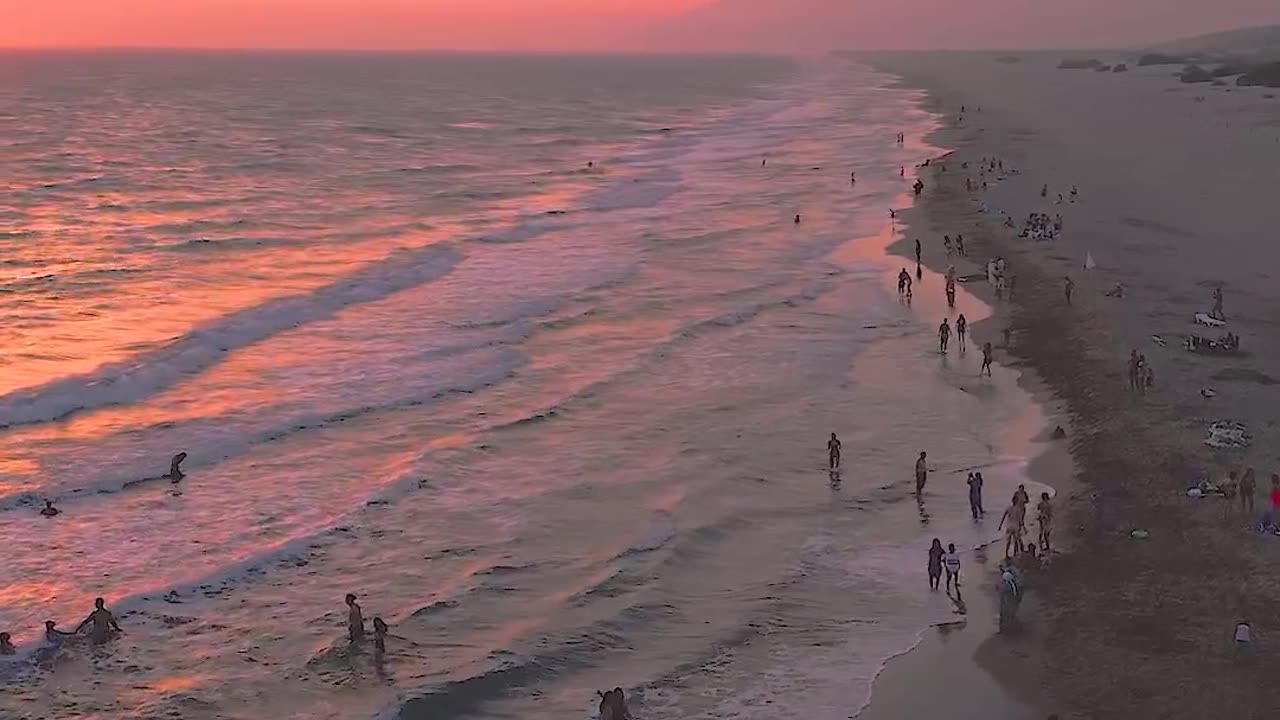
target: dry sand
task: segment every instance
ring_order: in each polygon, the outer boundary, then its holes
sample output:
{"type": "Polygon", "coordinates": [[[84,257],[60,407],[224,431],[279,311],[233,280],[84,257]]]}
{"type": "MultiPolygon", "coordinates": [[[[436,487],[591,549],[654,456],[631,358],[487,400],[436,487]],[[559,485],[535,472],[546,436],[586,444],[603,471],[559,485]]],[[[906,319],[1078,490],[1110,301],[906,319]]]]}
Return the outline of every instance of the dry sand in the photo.
{"type": "Polygon", "coordinates": [[[1030,365],[1065,414],[1072,464],[1048,462],[1032,470],[1061,490],[1073,466],[1079,491],[1059,504],[1059,526],[1071,547],[1037,580],[1022,635],[990,639],[975,653],[981,663],[1040,707],[1068,718],[1262,718],[1280,709],[1280,538],[1253,532],[1253,519],[1220,499],[1190,500],[1184,492],[1199,469],[1222,479],[1228,470],[1256,467],[1259,481],[1258,508],[1265,506],[1270,474],[1280,471],[1274,409],[1280,406],[1280,244],[1280,100],[1264,97],[1275,91],[1180,84],[1172,75],[1176,67],[1137,68],[1120,74],[1055,69],[1062,54],[1021,54],[1019,63],[998,62],[994,52],[878,56],[873,63],[930,92],[930,108],[946,115],[948,125],[932,142],[957,149],[941,168],[924,168],[925,196],[909,234],[922,240],[926,265],[945,266],[940,232],[964,233],[972,261],[1003,255],[1016,277],[1015,295],[992,320],[1012,329],[1012,346],[997,355],[998,362],[1030,365]],[[1215,284],[1225,284],[1227,328],[1242,337],[1242,355],[1219,357],[1188,353],[1180,346],[1186,334],[1218,335],[1191,322],[1195,313],[1209,310],[1215,284]],[[1204,445],[1208,422],[1221,417],[1245,422],[1253,435],[1250,448],[1217,451],[1204,445]],[[1032,210],[1064,215],[1064,235],[1051,243],[1015,236],[1032,210]],[[1125,360],[1133,347],[1145,355],[1156,371],[1156,387],[1142,396],[1128,389],[1125,360]],[[988,190],[965,191],[965,175],[981,184],[976,161],[993,155],[1018,172],[986,177],[988,190]],[[1257,640],[1247,657],[1235,653],[1230,634],[1240,618],[1252,622],[1257,640]],[[1075,280],[1075,301],[1068,307],[1062,289],[1064,274],[1075,280]],[[1079,201],[1054,204],[1074,184],[1080,188],[1079,201]],[[1012,214],[1018,229],[1002,228],[999,210],[1012,214]],[[1123,300],[1104,295],[1119,282],[1127,291],[1123,300]],[[1135,527],[1151,531],[1148,541],[1129,537],[1135,527]],[[1092,252],[1097,269],[1082,269],[1086,252],[1092,252]]]}

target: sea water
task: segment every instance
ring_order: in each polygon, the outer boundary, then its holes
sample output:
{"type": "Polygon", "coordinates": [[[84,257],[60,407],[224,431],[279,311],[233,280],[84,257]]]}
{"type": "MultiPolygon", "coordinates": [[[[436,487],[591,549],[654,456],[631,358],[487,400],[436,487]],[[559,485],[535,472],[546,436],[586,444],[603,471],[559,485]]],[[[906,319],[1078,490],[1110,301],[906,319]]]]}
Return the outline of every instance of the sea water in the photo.
{"type": "Polygon", "coordinates": [[[925,549],[933,536],[968,548],[993,534],[967,517],[965,470],[984,468],[994,510],[1026,460],[999,441],[1026,409],[1012,385],[977,380],[977,355],[936,354],[941,282],[925,277],[913,308],[896,296],[888,208],[903,205],[911,167],[933,152],[921,139],[937,121],[890,78],[846,58],[149,53],[9,53],[0,57],[0,537],[4,549],[0,628],[13,633],[21,653],[0,661],[0,714],[7,718],[584,718],[594,714],[595,690],[623,686],[644,720],[708,717],[849,717],[867,702],[875,674],[932,624],[956,619],[956,607],[925,585],[925,549]],[[44,619],[69,630],[104,596],[125,632],[106,646],[39,650],[44,619]],[[392,626],[385,655],[347,646],[345,593],[392,626]],[[928,450],[935,475],[920,503],[912,493],[918,451],[928,450]],[[834,485],[825,468],[829,433],[844,440],[844,470],[834,485]],[[181,484],[161,477],[178,451],[189,453],[181,484]],[[63,512],[53,519],[38,514],[46,498],[63,512]]]}

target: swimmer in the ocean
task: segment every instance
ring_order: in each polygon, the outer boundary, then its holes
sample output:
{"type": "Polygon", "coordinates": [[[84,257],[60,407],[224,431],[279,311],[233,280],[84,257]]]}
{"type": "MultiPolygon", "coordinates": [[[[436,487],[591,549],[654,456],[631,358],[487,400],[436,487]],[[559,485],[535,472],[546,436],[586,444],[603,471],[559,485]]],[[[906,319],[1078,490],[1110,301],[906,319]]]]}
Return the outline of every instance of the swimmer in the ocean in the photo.
{"type": "Polygon", "coordinates": [[[113,614],[105,608],[105,600],[100,597],[94,600],[95,609],[77,627],[75,631],[77,634],[87,626],[92,625],[90,636],[93,643],[103,643],[110,639],[113,632],[122,632],[113,614]]]}
{"type": "Polygon", "coordinates": [[[187,457],[187,452],[180,452],[172,458],[170,471],[165,477],[176,483],[182,480],[185,476],[180,467],[182,463],[187,457]]]}
{"type": "Polygon", "coordinates": [[[68,638],[73,636],[73,633],[64,632],[56,629],[56,622],[52,620],[46,620],[44,624],[45,626],[45,640],[52,645],[59,645],[68,638]]]}
{"type": "Polygon", "coordinates": [[[800,224],[801,220],[801,217],[798,213],[795,217],[794,222],[796,224],[800,224]]]}
{"type": "Polygon", "coordinates": [[[851,172],[851,184],[856,184],[856,172],[851,172]]]}
{"type": "Polygon", "coordinates": [[[12,644],[10,634],[7,632],[0,632],[0,655],[12,655],[16,654],[16,647],[12,644]]]}
{"type": "Polygon", "coordinates": [[[53,501],[49,500],[45,500],[45,507],[40,512],[41,515],[47,517],[54,517],[62,512],[53,506],[53,501]]]}

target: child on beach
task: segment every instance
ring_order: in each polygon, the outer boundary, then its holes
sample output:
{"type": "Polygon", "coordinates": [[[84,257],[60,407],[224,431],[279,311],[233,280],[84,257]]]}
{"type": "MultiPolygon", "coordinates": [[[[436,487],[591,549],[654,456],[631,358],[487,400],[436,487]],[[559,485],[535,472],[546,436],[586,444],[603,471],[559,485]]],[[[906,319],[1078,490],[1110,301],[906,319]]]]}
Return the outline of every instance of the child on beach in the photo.
{"type": "Polygon", "coordinates": [[[947,592],[951,592],[953,581],[957,594],[959,591],[959,578],[960,562],[954,543],[948,545],[947,552],[943,557],[943,565],[945,569],[946,575],[945,587],[947,592]]]}

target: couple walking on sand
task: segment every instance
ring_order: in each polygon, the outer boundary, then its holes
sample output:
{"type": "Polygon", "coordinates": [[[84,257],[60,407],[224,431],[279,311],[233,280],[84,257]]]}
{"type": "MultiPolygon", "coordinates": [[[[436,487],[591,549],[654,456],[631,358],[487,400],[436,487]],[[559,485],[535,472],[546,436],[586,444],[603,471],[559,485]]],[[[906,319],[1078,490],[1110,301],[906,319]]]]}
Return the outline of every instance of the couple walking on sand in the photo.
{"type": "Polygon", "coordinates": [[[945,550],[938,538],[934,538],[928,552],[928,572],[930,589],[934,591],[938,590],[941,583],[944,570],[946,576],[945,587],[948,594],[952,591],[953,584],[958,597],[960,584],[959,578],[960,562],[954,543],[949,544],[945,550]]]}

